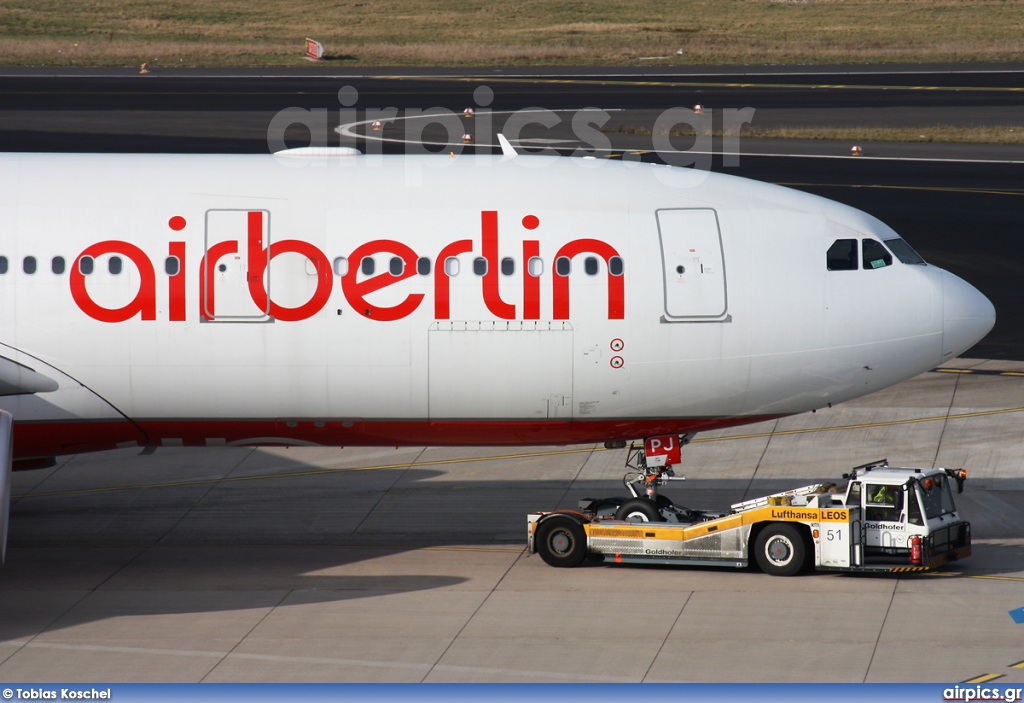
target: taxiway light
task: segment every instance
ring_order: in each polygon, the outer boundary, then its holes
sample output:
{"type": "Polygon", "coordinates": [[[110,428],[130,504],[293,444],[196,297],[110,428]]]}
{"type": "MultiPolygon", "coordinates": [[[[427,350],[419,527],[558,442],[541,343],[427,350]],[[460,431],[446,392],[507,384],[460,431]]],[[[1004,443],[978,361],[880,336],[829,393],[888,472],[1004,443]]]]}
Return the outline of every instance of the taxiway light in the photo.
{"type": "Polygon", "coordinates": [[[859,156],[863,153],[861,147],[857,146],[853,146],[851,149],[851,155],[854,156],[859,156]]]}
{"type": "Polygon", "coordinates": [[[702,114],[703,112],[703,106],[699,104],[695,105],[694,104],[693,110],[694,114],[702,114]]]}
{"type": "Polygon", "coordinates": [[[380,130],[382,126],[381,121],[377,120],[372,123],[372,126],[374,131],[378,131],[380,130]]]}
{"type": "Polygon", "coordinates": [[[464,112],[464,117],[468,118],[472,118],[475,114],[473,108],[466,108],[464,112]]]}

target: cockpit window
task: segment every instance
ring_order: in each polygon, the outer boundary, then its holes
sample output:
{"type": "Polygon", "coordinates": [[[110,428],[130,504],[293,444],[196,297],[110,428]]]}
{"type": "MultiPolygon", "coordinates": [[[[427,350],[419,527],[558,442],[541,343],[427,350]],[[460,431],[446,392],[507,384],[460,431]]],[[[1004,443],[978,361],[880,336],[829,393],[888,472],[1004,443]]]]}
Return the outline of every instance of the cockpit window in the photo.
{"type": "Polygon", "coordinates": [[[904,264],[926,264],[925,260],[904,240],[900,238],[885,240],[884,243],[893,254],[904,264]]]}
{"type": "Polygon", "coordinates": [[[878,241],[871,239],[863,239],[862,244],[863,269],[876,269],[892,265],[892,255],[878,241]]]}
{"type": "Polygon", "coordinates": [[[858,243],[856,239],[839,239],[834,242],[827,251],[827,267],[829,271],[854,270],[858,269],[857,247],[858,243]]]}

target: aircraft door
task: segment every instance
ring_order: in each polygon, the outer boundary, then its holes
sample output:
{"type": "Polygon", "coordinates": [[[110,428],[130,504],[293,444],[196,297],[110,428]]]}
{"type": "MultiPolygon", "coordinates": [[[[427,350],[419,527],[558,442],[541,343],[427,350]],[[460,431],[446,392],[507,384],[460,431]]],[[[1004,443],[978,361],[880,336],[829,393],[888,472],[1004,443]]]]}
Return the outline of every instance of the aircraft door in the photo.
{"type": "Polygon", "coordinates": [[[673,321],[725,319],[727,313],[727,287],[723,248],[716,211],[709,208],[657,210],[657,215],[665,281],[665,318],[673,321]]]}
{"type": "Polygon", "coordinates": [[[265,210],[249,210],[226,209],[206,211],[204,256],[201,269],[202,319],[209,321],[254,322],[269,321],[270,291],[269,259],[270,253],[270,212],[265,210]],[[252,282],[261,280],[264,284],[262,288],[252,282]]]}

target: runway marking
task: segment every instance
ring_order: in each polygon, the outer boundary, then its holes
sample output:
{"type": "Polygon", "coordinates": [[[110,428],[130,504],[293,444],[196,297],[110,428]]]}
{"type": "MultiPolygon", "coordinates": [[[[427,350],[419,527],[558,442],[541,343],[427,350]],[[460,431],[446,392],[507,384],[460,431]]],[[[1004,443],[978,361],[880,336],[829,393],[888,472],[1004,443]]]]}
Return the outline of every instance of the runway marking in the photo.
{"type": "Polygon", "coordinates": [[[984,375],[1010,377],[1024,377],[1024,372],[981,369],[965,369],[943,368],[936,368],[931,371],[937,373],[959,374],[972,375],[984,375]]]}
{"type": "Polygon", "coordinates": [[[556,450],[541,452],[527,452],[515,454],[460,458],[419,462],[340,468],[324,469],[245,476],[190,480],[186,481],[121,486],[103,487],[13,495],[12,500],[24,498],[61,496],[129,490],[207,485],[211,484],[336,474],[341,473],[384,470],[467,463],[486,461],[562,455],[593,452],[594,448],[588,448],[556,450]]]}
{"type": "Polygon", "coordinates": [[[709,437],[694,439],[691,443],[706,442],[712,442],[736,439],[744,439],[824,432],[895,426],[927,422],[931,422],[978,417],[984,416],[1024,412],[1024,407],[1013,408],[936,416],[879,422],[829,427],[786,430],[776,430],[772,432],[754,433],[743,435],[732,435],[721,437],[709,437]]]}
{"type": "MultiPolygon", "coordinates": [[[[906,91],[961,92],[1024,92],[1024,87],[1014,86],[985,87],[979,86],[916,86],[894,85],[838,84],[822,83],[818,84],[746,82],[696,81],[609,80],[605,78],[561,78],[497,76],[493,77],[479,76],[481,77],[448,77],[440,79],[464,82],[520,83],[561,85],[561,84],[640,87],[693,88],[763,88],[793,90],[865,90],[888,91],[902,90],[906,91]]],[[[436,81],[438,77],[428,76],[401,76],[392,75],[375,77],[384,80],[436,81]]]]}
{"type": "MultiPolygon", "coordinates": [[[[605,446],[591,447],[475,457],[460,458],[411,463],[405,463],[302,471],[148,484],[115,486],[21,494],[12,496],[12,500],[146,489],[197,486],[214,484],[336,474],[354,472],[415,468],[456,464],[550,456],[555,456],[606,451],[605,446]]],[[[692,443],[716,442],[759,438],[898,426],[912,424],[991,416],[1024,412],[1024,407],[1011,408],[877,422],[814,428],[807,428],[715,437],[695,438],[692,443]]]]}
{"type": "Polygon", "coordinates": [[[670,152],[691,155],[726,155],[739,157],[794,158],[817,159],[835,159],[865,161],[889,161],[935,163],[959,163],[1012,165],[1024,164],[1024,160],[1014,159],[979,159],[957,158],[917,157],[883,156],[863,156],[853,157],[848,154],[803,154],[781,153],[733,152],[700,152],[699,151],[670,152]]]}
{"type": "MultiPolygon", "coordinates": [[[[848,154],[796,154],[788,153],[704,151],[687,150],[683,152],[673,151],[669,153],[702,156],[721,156],[779,158],[838,159],[856,158],[860,160],[921,162],[930,163],[968,163],[1009,165],[1024,164],[1024,160],[1004,159],[963,159],[927,157],[873,156],[852,157],[848,154]]],[[[374,120],[363,120],[339,125],[333,129],[343,137],[386,143],[465,148],[466,144],[462,142],[414,141],[406,139],[373,134],[366,131],[358,133],[358,127],[371,124],[374,120]]],[[[607,152],[607,159],[622,157],[625,153],[644,154],[659,152],[611,148],[600,148],[587,144],[583,150],[592,153],[607,152]]],[[[577,112],[581,110],[569,109],[526,108],[519,110],[492,111],[491,115],[539,112],[577,112]]],[[[385,120],[385,126],[405,120],[436,118],[433,114],[395,116],[385,120]]],[[[499,150],[500,144],[475,143],[470,146],[499,150]]],[[[790,184],[780,183],[780,185],[794,185],[817,186],[823,184],[790,184]]],[[[865,185],[856,187],[885,187],[898,188],[901,186],[873,186],[865,185]]],[[[1016,194],[1012,191],[993,191],[1002,194],[1016,194]]],[[[604,112],[622,112],[617,107],[604,112]]],[[[529,145],[521,144],[524,148],[529,145]]]]}
{"type": "MultiPolygon", "coordinates": [[[[363,550],[404,552],[432,551],[443,552],[462,552],[508,554],[525,554],[527,547],[480,547],[458,546],[425,546],[367,545],[336,543],[318,543],[314,544],[296,543],[259,543],[227,542],[169,543],[156,542],[152,543],[75,543],[72,547],[76,549],[82,548],[97,549],[150,549],[156,547],[168,549],[226,548],[233,549],[244,548],[267,549],[319,549],[342,550],[363,550]]],[[[65,543],[34,543],[30,544],[12,545],[22,549],[62,549],[70,547],[65,543]]]]}
{"type": "Polygon", "coordinates": [[[985,674],[960,682],[965,683],[977,684],[986,683],[1003,677],[1005,675],[999,674],[985,674]]]}
{"type": "Polygon", "coordinates": [[[1024,661],[1022,661],[1015,664],[1010,665],[1008,668],[1024,669],[1024,661]]]}
{"type": "MultiPolygon", "coordinates": [[[[883,189],[942,192],[1024,196],[1024,190],[1006,189],[995,190],[991,189],[922,186],[867,184],[850,184],[795,182],[776,182],[774,184],[789,187],[823,187],[846,188],[883,189]]],[[[996,163],[1009,163],[1000,161],[996,163]]],[[[933,369],[938,372],[941,369],[933,369]]]]}
{"type": "Polygon", "coordinates": [[[78,651],[117,654],[151,654],[165,656],[215,658],[227,661],[235,660],[315,664],[409,670],[427,673],[434,671],[499,675],[513,675],[531,678],[574,679],[582,681],[596,680],[608,682],[623,682],[629,679],[591,674],[568,674],[563,671],[540,671],[423,663],[353,659],[326,657],[310,657],[269,654],[226,652],[160,648],[132,647],[12,640],[0,641],[0,645],[22,648],[64,651],[78,651]]]}
{"type": "Polygon", "coordinates": [[[957,572],[923,572],[922,576],[952,578],[965,578],[987,580],[1014,581],[1024,581],[1024,577],[990,575],[970,574],[965,574],[957,572]]]}

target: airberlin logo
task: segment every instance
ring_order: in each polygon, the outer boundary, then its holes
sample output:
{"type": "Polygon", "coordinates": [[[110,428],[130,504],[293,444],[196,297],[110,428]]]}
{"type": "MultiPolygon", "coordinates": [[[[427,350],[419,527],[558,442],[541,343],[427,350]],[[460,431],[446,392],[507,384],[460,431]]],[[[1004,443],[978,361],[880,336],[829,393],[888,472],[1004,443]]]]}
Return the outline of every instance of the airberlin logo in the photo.
{"type": "MultiPolygon", "coordinates": [[[[217,300],[217,277],[228,269],[224,261],[245,262],[244,292],[257,310],[278,321],[301,321],[313,317],[325,307],[335,287],[335,275],[327,256],[311,242],[291,238],[266,244],[270,213],[263,211],[212,211],[207,212],[207,248],[199,262],[196,285],[199,317],[205,320],[229,319],[235,310],[224,311],[225,302],[217,300]],[[274,258],[287,253],[303,256],[315,269],[316,285],[306,302],[291,307],[275,303],[267,284],[267,269],[274,258]],[[211,238],[211,214],[227,213],[241,224],[242,238],[211,238]]],[[[87,247],[77,258],[69,276],[72,298],[87,316],[103,322],[115,323],[137,318],[148,321],[157,320],[157,275],[152,261],[140,247],[121,240],[105,240],[87,247]],[[105,254],[128,258],[138,271],[139,289],[119,308],[96,303],[87,286],[93,260],[105,254]]],[[[365,318],[380,321],[394,321],[410,316],[423,305],[427,293],[409,293],[399,302],[385,306],[370,300],[376,292],[417,275],[420,256],[412,247],[392,239],[377,239],[361,244],[349,255],[349,269],[338,278],[341,290],[350,307],[365,318]],[[403,265],[378,274],[361,274],[363,259],[383,254],[400,259],[403,265]]],[[[482,297],[488,311],[500,320],[541,320],[541,275],[532,274],[529,262],[540,257],[540,240],[522,240],[522,301],[509,301],[502,297],[499,284],[498,212],[481,212],[480,256],[486,263],[486,271],[480,276],[482,297]]],[[[612,246],[598,239],[585,238],[569,241],[558,250],[551,271],[551,319],[568,320],[570,315],[570,276],[557,263],[585,253],[604,260],[607,275],[607,319],[624,319],[624,279],[620,255],[612,246]]],[[[475,250],[473,239],[458,239],[438,250],[430,275],[433,297],[434,319],[451,320],[453,304],[447,261],[475,250]]],[[[168,242],[168,265],[167,314],[169,321],[187,320],[187,274],[186,241],[168,242]]],[[[536,230],[541,223],[535,215],[528,215],[521,220],[524,230],[536,230]]],[[[167,225],[178,233],[187,227],[186,219],[175,215],[167,225]]],[[[228,302],[237,307],[237,299],[228,302]]]]}

